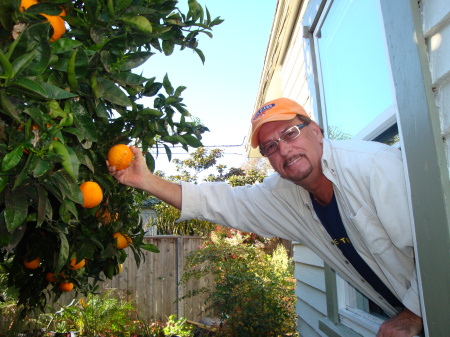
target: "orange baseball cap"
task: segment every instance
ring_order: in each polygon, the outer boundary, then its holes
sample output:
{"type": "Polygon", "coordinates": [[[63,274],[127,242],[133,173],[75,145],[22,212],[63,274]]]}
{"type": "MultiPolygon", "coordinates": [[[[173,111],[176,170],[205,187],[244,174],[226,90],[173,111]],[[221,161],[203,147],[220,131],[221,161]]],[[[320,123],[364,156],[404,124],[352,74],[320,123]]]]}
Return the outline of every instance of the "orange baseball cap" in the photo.
{"type": "Polygon", "coordinates": [[[309,117],[303,107],[296,102],[290,99],[286,98],[280,98],[267,102],[258,109],[254,114],[251,121],[252,127],[251,146],[254,148],[258,147],[258,134],[260,129],[262,125],[268,122],[277,121],[290,120],[294,118],[298,115],[309,117]]]}

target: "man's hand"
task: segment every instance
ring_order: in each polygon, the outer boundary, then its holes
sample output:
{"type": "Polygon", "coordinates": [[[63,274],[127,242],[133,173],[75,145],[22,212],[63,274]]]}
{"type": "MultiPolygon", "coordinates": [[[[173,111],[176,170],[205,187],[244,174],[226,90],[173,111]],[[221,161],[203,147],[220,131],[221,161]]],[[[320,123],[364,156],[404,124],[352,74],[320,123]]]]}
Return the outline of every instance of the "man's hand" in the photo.
{"type": "Polygon", "coordinates": [[[423,327],[422,317],[416,315],[412,312],[406,308],[395,316],[385,321],[381,326],[377,335],[377,337],[412,337],[418,335],[422,331],[423,327]]]}
{"type": "Polygon", "coordinates": [[[179,209],[181,209],[182,199],[182,195],[181,186],[179,185],[163,179],[151,173],[146,164],[145,159],[139,149],[132,146],[130,146],[135,158],[129,167],[125,169],[117,171],[115,167],[109,166],[108,160],[106,163],[108,168],[109,174],[113,176],[116,180],[125,185],[143,190],[166,202],[179,209]]]}
{"type": "Polygon", "coordinates": [[[128,168],[118,171],[113,166],[109,166],[109,162],[107,160],[108,172],[113,176],[121,183],[128,186],[145,190],[146,188],[147,181],[152,174],[149,170],[146,164],[145,159],[139,149],[134,147],[135,146],[130,146],[134,156],[134,160],[128,168]]]}

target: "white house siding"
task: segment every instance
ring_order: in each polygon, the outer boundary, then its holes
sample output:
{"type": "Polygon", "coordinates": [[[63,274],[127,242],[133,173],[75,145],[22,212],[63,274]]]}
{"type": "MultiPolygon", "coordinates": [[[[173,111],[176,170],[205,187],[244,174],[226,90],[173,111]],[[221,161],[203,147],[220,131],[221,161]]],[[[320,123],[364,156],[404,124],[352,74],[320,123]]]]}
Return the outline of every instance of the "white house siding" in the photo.
{"type": "Polygon", "coordinates": [[[324,264],[320,258],[305,246],[298,244],[294,246],[295,278],[297,279],[296,294],[298,298],[296,310],[298,317],[298,326],[301,336],[325,336],[318,328],[318,321],[326,315],[327,311],[326,306],[325,289],[324,264]]]}
{"type": "Polygon", "coordinates": [[[441,123],[441,128],[442,136],[444,140],[447,157],[447,164],[450,176],[450,0],[424,0],[422,3],[422,14],[423,30],[426,41],[428,52],[433,85],[434,90],[441,123]]]}

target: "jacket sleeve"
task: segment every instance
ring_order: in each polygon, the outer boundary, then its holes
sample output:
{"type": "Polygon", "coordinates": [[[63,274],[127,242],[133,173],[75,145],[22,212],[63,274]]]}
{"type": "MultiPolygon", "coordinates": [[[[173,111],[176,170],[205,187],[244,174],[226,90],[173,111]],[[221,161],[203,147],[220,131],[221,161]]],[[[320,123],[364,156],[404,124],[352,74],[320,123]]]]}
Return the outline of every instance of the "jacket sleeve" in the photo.
{"type": "MultiPolygon", "coordinates": [[[[395,247],[403,255],[399,258],[414,260],[413,228],[412,215],[410,211],[409,204],[407,185],[401,153],[398,149],[393,148],[386,151],[380,151],[374,158],[371,169],[370,178],[370,194],[373,200],[377,214],[382,224],[384,229],[395,247]]],[[[402,299],[402,303],[410,310],[421,317],[416,269],[413,261],[413,267],[410,271],[410,275],[403,275],[408,284],[407,290],[402,299]]]]}
{"type": "Polygon", "coordinates": [[[272,222],[273,219],[264,215],[263,209],[269,207],[264,201],[270,199],[266,194],[265,188],[261,185],[232,187],[225,183],[208,183],[194,184],[182,182],[182,207],[180,217],[178,221],[193,219],[205,220],[225,226],[234,228],[248,232],[253,232],[265,237],[272,237],[276,234],[266,230],[261,225],[272,222]]]}

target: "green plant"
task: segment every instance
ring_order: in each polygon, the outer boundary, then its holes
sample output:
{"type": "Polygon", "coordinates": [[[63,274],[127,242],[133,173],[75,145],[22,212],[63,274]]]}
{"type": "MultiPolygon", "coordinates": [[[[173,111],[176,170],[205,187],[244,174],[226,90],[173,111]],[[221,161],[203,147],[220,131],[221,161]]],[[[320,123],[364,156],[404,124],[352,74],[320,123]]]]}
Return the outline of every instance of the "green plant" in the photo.
{"type": "Polygon", "coordinates": [[[191,121],[182,96],[185,86],[173,86],[167,73],[162,80],[132,72],[145,63],[155,52],[170,56],[175,48],[194,51],[203,63],[205,58],[199,47],[199,36],[212,36],[212,28],[223,21],[215,18],[195,0],[189,0],[187,14],[180,11],[175,0],[50,0],[42,1],[20,12],[20,0],[1,0],[0,8],[0,263],[8,272],[7,287],[18,290],[17,301],[26,308],[45,308],[48,300],[56,301],[61,294],[58,284],[47,281],[45,275],[49,272],[54,273],[60,282],[65,278],[73,283],[76,291],[85,295],[98,289],[98,282],[115,276],[130,252],[140,264],[144,249],[157,253],[156,247],[143,243],[145,232],[139,219],[140,206],[144,193],[120,184],[108,174],[105,163],[108,150],[114,145],[133,143],[143,149],[149,167],[154,170],[154,159],[150,151],[157,145],[163,146],[167,155],[171,158],[171,144],[181,144],[184,149],[200,146],[202,135],[207,129],[197,121],[191,121]],[[102,188],[101,204],[90,209],[82,207],[84,200],[79,184],[91,180],[102,188]],[[52,27],[40,13],[50,16],[63,16],[67,30],[61,38],[51,42],[52,27]],[[133,242],[127,250],[114,248],[114,232],[127,233],[133,242]],[[120,216],[109,225],[103,225],[94,214],[103,207],[120,216]],[[81,270],[70,270],[66,266],[74,256],[89,261],[81,270]],[[25,268],[22,261],[41,257],[41,264],[32,271],[25,268]],[[150,103],[144,106],[143,97],[150,103]]]}
{"type": "Polygon", "coordinates": [[[193,336],[193,326],[186,323],[186,318],[182,317],[179,319],[177,319],[176,315],[170,315],[166,324],[164,328],[163,327],[163,331],[166,336],[189,337],[193,336]]]}
{"type": "Polygon", "coordinates": [[[223,323],[219,328],[219,336],[226,336],[247,337],[254,336],[281,336],[287,334],[296,335],[295,294],[295,281],[293,277],[293,267],[284,247],[279,245],[272,255],[265,254],[261,245],[245,244],[246,237],[237,232],[233,237],[211,233],[211,240],[201,249],[192,253],[188,258],[182,279],[182,283],[212,275],[214,281],[212,285],[197,289],[188,294],[187,297],[202,293],[207,293],[207,312],[210,316],[220,319],[223,323]]]}
{"type": "Polygon", "coordinates": [[[165,336],[164,331],[164,327],[162,323],[157,321],[149,324],[143,320],[138,319],[134,325],[134,329],[132,333],[133,335],[145,337],[163,337],[165,336]]]}
{"type": "Polygon", "coordinates": [[[52,315],[50,327],[53,331],[60,332],[66,332],[72,330],[78,331],[86,336],[95,336],[101,334],[114,335],[126,331],[131,331],[134,326],[133,314],[135,309],[131,301],[128,301],[120,297],[117,297],[114,290],[110,290],[98,295],[89,294],[87,298],[75,301],[70,305],[63,307],[52,315]]]}

